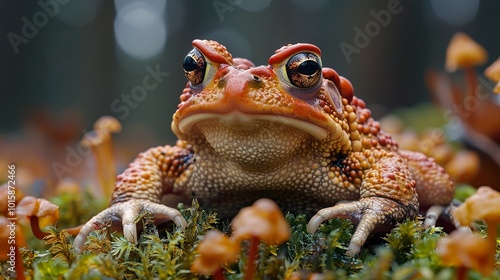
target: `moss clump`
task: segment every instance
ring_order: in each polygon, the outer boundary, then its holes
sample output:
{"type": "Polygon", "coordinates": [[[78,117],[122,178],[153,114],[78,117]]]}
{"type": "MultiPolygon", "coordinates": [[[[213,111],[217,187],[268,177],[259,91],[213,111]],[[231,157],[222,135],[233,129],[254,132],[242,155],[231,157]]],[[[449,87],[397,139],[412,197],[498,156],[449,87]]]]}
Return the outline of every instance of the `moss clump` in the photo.
{"type": "MultiPolygon", "coordinates": [[[[435,251],[436,241],[447,235],[438,227],[423,228],[420,221],[410,220],[403,222],[386,235],[374,235],[363,248],[358,257],[350,258],[344,254],[355,227],[349,220],[333,219],[323,224],[314,235],[306,232],[307,218],[303,215],[286,214],[286,219],[292,229],[289,241],[279,246],[269,246],[262,243],[259,247],[258,264],[255,277],[259,279],[305,279],[313,274],[328,279],[451,279],[455,270],[442,265],[435,251]]],[[[190,272],[190,266],[196,257],[198,244],[207,231],[217,229],[229,234],[228,222],[218,220],[216,214],[200,209],[199,204],[195,201],[189,208],[180,204],[179,209],[188,222],[187,228],[183,231],[176,229],[171,223],[163,229],[154,225],[152,213],[143,212],[136,222],[142,230],[137,244],[130,243],[119,233],[112,231],[111,222],[97,225],[99,229],[89,235],[82,254],[75,253],[72,246],[73,238],[64,230],[50,229],[50,233],[45,240],[45,249],[37,251],[27,249],[21,250],[28,275],[36,279],[208,279],[190,272]]],[[[243,242],[239,261],[235,264],[224,268],[226,279],[243,279],[248,244],[243,242]]],[[[473,271],[468,273],[471,279],[482,279],[480,274],[473,271]]],[[[500,277],[500,270],[497,269],[490,278],[500,277]]],[[[497,263],[500,263],[500,251],[497,249],[497,263]]]]}

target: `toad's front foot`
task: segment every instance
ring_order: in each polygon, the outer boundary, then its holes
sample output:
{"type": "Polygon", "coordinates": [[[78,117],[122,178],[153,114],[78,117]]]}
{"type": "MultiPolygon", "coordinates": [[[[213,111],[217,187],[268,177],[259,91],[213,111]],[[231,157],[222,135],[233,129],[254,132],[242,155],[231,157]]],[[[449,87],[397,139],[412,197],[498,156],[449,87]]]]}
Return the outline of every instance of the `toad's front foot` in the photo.
{"type": "Polygon", "coordinates": [[[173,208],[147,200],[142,200],[132,199],[127,201],[114,204],[96,215],[85,224],[83,226],[74,241],[74,247],[76,252],[81,252],[87,236],[96,229],[96,223],[105,223],[105,221],[110,220],[120,219],[121,221],[125,238],[131,242],[137,243],[137,230],[135,220],[143,210],[153,213],[155,221],[168,219],[173,221],[180,228],[184,229],[187,223],[179,211],[173,208]]]}
{"type": "Polygon", "coordinates": [[[377,228],[387,225],[392,225],[396,222],[401,221],[407,217],[416,217],[417,211],[411,207],[405,206],[395,200],[378,197],[368,197],[357,201],[338,204],[332,207],[322,209],[314,216],[310,220],[307,227],[308,232],[314,233],[323,222],[336,217],[341,218],[347,218],[358,224],[355,232],[351,239],[346,255],[352,257],[359,253],[361,247],[365,242],[372,231],[377,228]]]}

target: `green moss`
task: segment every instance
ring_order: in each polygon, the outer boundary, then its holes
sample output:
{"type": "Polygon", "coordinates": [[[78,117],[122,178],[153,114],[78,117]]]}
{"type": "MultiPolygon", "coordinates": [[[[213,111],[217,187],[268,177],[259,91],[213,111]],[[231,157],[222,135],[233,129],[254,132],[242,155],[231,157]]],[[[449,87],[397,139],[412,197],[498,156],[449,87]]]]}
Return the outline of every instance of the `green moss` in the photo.
{"type": "Polygon", "coordinates": [[[422,132],[426,130],[430,127],[444,127],[446,124],[446,118],[443,117],[444,115],[443,111],[432,103],[422,103],[411,107],[398,109],[393,113],[400,117],[405,125],[405,127],[410,127],[418,132],[422,132]]]}
{"type": "MultiPolygon", "coordinates": [[[[202,276],[190,273],[190,266],[197,255],[196,247],[206,231],[216,228],[229,234],[228,223],[220,221],[215,213],[203,211],[195,200],[190,207],[179,205],[179,209],[188,222],[187,228],[183,232],[171,224],[164,227],[155,227],[151,213],[143,212],[137,220],[138,227],[143,229],[136,245],[128,241],[121,234],[113,231],[109,222],[97,225],[98,229],[89,235],[82,254],[76,253],[72,246],[73,239],[65,230],[49,229],[50,234],[46,237],[44,250],[22,250],[23,259],[29,275],[36,279],[206,279],[202,276]]],[[[365,245],[357,258],[346,257],[345,252],[355,228],[349,220],[334,219],[324,223],[314,235],[306,232],[307,218],[303,215],[286,214],[286,218],[291,227],[291,239],[281,246],[268,246],[261,243],[256,274],[257,279],[285,279],[294,273],[299,273],[304,278],[316,273],[327,279],[451,279],[455,273],[455,269],[443,267],[435,251],[436,242],[447,234],[437,227],[423,228],[420,221],[409,220],[402,223],[385,236],[373,236],[365,245]]],[[[247,244],[243,243],[240,259],[236,264],[226,267],[226,279],[243,279],[246,256],[247,244]]],[[[477,272],[469,272],[470,279],[482,279],[477,272]]],[[[73,203],[71,199],[64,197],[58,200],[64,203],[73,203]]],[[[498,269],[491,278],[500,277],[498,269]]],[[[500,263],[500,251],[497,251],[497,263],[500,263]]],[[[74,225],[73,220],[67,223],[74,225]]]]}
{"type": "Polygon", "coordinates": [[[459,201],[464,202],[466,199],[474,194],[476,190],[477,189],[469,185],[463,184],[455,187],[455,193],[454,198],[458,200],[459,201]]]}
{"type": "Polygon", "coordinates": [[[81,194],[83,195],[72,192],[64,192],[50,199],[51,202],[59,206],[59,214],[58,227],[63,228],[67,228],[77,226],[84,223],[89,220],[95,215],[107,207],[110,198],[95,197],[88,188],[81,194]]]}

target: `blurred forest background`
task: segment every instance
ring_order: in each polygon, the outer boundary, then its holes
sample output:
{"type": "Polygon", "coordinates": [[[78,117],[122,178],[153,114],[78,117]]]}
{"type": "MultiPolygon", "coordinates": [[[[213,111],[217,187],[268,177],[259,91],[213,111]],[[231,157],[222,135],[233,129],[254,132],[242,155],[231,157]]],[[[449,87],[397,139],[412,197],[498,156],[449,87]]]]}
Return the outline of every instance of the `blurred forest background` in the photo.
{"type": "MultiPolygon", "coordinates": [[[[398,0],[359,1],[319,0],[315,1],[227,0],[192,1],[179,0],[153,1],[115,0],[51,0],[29,1],[1,0],[0,23],[0,67],[0,170],[5,170],[8,162],[18,163],[20,185],[31,186],[29,191],[39,195],[47,186],[67,177],[75,177],[80,163],[70,162],[80,140],[98,118],[104,115],[114,116],[122,122],[123,129],[116,137],[120,170],[138,153],[154,145],[174,144],[175,137],[170,130],[171,118],[186,82],[182,69],[182,59],[190,51],[193,38],[214,39],[225,45],[234,56],[248,58],[258,65],[265,64],[275,50],[288,43],[307,42],[317,45],[322,51],[323,64],[333,68],[352,82],[357,96],[363,98],[377,118],[400,108],[408,108],[432,100],[423,78],[428,69],[444,70],[445,50],[452,35],[457,31],[465,32],[483,45],[490,54],[486,67],[500,55],[498,20],[500,2],[496,0],[428,0],[424,1],[398,0]],[[143,80],[152,71],[162,72],[157,78],[157,86],[136,99],[127,101],[134,89],[143,86],[143,80]],[[54,162],[60,163],[69,168],[54,173],[54,162]]],[[[84,163],[89,154],[79,153],[84,163]]]]}

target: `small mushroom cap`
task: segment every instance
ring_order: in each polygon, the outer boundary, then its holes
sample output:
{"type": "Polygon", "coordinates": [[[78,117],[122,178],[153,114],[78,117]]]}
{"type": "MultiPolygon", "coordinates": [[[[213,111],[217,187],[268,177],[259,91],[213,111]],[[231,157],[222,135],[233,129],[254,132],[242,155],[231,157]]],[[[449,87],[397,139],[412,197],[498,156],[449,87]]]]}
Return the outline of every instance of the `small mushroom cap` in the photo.
{"type": "Polygon", "coordinates": [[[240,250],[240,243],[231,239],[220,232],[216,230],[211,230],[204,236],[197,249],[200,255],[196,258],[191,267],[191,272],[207,275],[213,275],[222,265],[232,263],[237,260],[240,250]]]}
{"type": "Polygon", "coordinates": [[[461,225],[466,226],[470,225],[473,221],[484,220],[489,224],[500,223],[500,193],[487,186],[482,186],[477,190],[475,194],[470,197],[453,212],[453,216],[458,220],[461,225]]]}
{"type": "Polygon", "coordinates": [[[85,134],[85,136],[80,142],[82,146],[87,148],[92,147],[96,147],[106,141],[111,140],[111,133],[116,133],[121,131],[121,125],[119,121],[115,118],[110,116],[102,116],[94,123],[93,130],[85,134]]]}
{"type": "Polygon", "coordinates": [[[497,83],[494,89],[492,90],[497,94],[499,94],[500,92],[500,58],[497,59],[497,60],[486,69],[484,73],[486,77],[487,77],[491,80],[497,83]]]}
{"type": "Polygon", "coordinates": [[[436,250],[443,264],[449,266],[465,267],[474,269],[485,275],[490,275],[494,267],[493,259],[489,253],[491,246],[487,240],[476,235],[468,231],[464,231],[456,230],[449,235],[448,237],[440,239],[437,243],[436,250]]]}
{"type": "Polygon", "coordinates": [[[121,125],[119,121],[115,118],[111,116],[101,116],[94,124],[94,129],[109,133],[113,133],[120,132],[121,130],[121,125]]]}
{"type": "Polygon", "coordinates": [[[483,64],[487,61],[487,53],[485,49],[470,37],[464,33],[459,32],[454,35],[451,40],[446,51],[446,67],[447,71],[452,72],[456,71],[457,69],[461,69],[468,68],[483,64]]]}
{"type": "Polygon", "coordinates": [[[260,199],[251,206],[242,209],[232,221],[233,237],[237,240],[246,240],[255,237],[269,245],[276,245],[284,242],[290,238],[290,228],[277,204],[269,199],[260,199]]]}
{"type": "Polygon", "coordinates": [[[53,225],[59,218],[59,207],[47,200],[42,198],[37,198],[30,196],[26,196],[20,200],[16,206],[16,215],[28,217],[34,216],[38,217],[39,223],[39,227],[43,228],[48,225],[53,225]]]}

